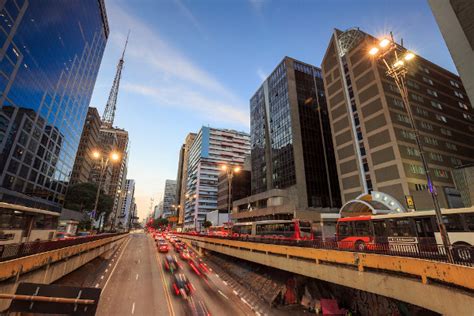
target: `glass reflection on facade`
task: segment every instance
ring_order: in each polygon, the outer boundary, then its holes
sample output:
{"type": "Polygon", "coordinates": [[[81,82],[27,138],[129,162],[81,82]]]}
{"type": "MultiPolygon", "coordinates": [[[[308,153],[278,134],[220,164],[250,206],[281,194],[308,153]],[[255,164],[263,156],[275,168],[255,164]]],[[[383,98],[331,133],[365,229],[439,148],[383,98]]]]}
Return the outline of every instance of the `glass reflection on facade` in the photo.
{"type": "Polygon", "coordinates": [[[319,68],[285,57],[257,91],[250,101],[251,123],[251,150],[252,172],[251,187],[252,195],[274,189],[285,189],[295,185],[306,190],[307,200],[301,204],[310,207],[337,207],[341,205],[341,201],[333,148],[331,131],[328,115],[321,72],[319,68]],[[297,179],[297,168],[304,169],[304,178],[297,179]]]}
{"type": "Polygon", "coordinates": [[[0,200],[7,202],[33,206],[55,210],[59,210],[67,188],[89,103],[108,36],[108,25],[103,1],[95,0],[71,0],[67,1],[45,0],[40,1],[16,0],[5,0],[0,7],[0,200]]]}

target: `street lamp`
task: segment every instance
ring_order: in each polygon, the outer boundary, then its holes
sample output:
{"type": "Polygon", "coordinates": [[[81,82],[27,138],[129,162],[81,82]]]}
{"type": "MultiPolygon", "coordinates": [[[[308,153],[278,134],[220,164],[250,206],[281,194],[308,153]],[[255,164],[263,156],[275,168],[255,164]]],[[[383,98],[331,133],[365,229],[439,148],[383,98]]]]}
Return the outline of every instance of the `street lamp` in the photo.
{"type": "Polygon", "coordinates": [[[450,241],[443,220],[435,186],[434,187],[430,174],[430,170],[425,155],[420,137],[409,101],[406,80],[406,76],[408,72],[408,68],[407,64],[411,62],[415,57],[414,53],[406,50],[394,42],[393,37],[390,39],[384,38],[378,42],[378,45],[374,46],[369,49],[368,54],[379,60],[382,60],[386,68],[386,75],[392,78],[397,86],[405,108],[407,112],[414,135],[427,180],[429,190],[432,197],[437,223],[445,250],[450,263],[454,262],[452,254],[450,241]]]}
{"type": "MultiPolygon", "coordinates": [[[[102,180],[103,175],[108,165],[109,161],[115,162],[119,160],[120,159],[120,155],[116,152],[110,152],[109,155],[105,156],[98,150],[94,150],[92,153],[92,157],[96,160],[99,160],[99,167],[100,165],[99,174],[99,178],[96,195],[94,207],[94,211],[98,212],[97,211],[99,199],[102,180]]],[[[102,219],[102,223],[99,223],[99,230],[101,230],[104,223],[104,219],[102,219]]]]}
{"type": "MultiPolygon", "coordinates": [[[[231,197],[232,191],[232,182],[234,175],[239,173],[241,169],[242,168],[238,166],[226,165],[222,165],[221,168],[222,171],[226,172],[226,174],[228,182],[228,213],[230,216],[231,210],[231,205],[232,201],[231,197]]],[[[219,217],[218,219],[218,225],[219,223],[219,217]]]]}

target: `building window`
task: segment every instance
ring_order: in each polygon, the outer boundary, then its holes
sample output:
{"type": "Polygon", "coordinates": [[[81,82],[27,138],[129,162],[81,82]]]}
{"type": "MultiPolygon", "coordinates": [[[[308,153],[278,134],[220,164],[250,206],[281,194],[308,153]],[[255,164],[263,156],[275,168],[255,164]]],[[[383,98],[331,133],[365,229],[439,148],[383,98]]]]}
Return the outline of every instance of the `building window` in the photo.
{"type": "Polygon", "coordinates": [[[428,190],[428,185],[426,184],[415,184],[415,187],[416,191],[423,191],[428,190]]]}
{"type": "Polygon", "coordinates": [[[427,122],[422,121],[421,124],[421,126],[425,129],[432,131],[433,131],[433,125],[427,122]]]}
{"type": "Polygon", "coordinates": [[[420,155],[420,153],[418,149],[410,147],[407,147],[407,152],[409,156],[415,157],[419,157],[420,155]]]}
{"type": "Polygon", "coordinates": [[[441,104],[439,102],[435,101],[431,101],[432,108],[433,107],[437,109],[442,110],[443,108],[441,104]]]}
{"type": "Polygon", "coordinates": [[[431,85],[433,85],[433,81],[430,79],[423,76],[423,81],[431,85]]]}
{"type": "Polygon", "coordinates": [[[424,100],[423,97],[420,96],[416,94],[412,93],[411,95],[412,99],[421,103],[423,103],[424,100]]]}
{"type": "Polygon", "coordinates": [[[464,99],[464,97],[462,93],[455,90],[454,91],[455,96],[460,97],[458,98],[464,99]]]}
{"type": "Polygon", "coordinates": [[[473,121],[473,120],[472,116],[466,113],[463,113],[463,116],[466,120],[473,121]]]}
{"type": "Polygon", "coordinates": [[[458,83],[456,81],[450,80],[450,84],[455,87],[458,88],[460,87],[458,83]]]}
{"type": "Polygon", "coordinates": [[[418,89],[419,89],[419,85],[415,82],[410,80],[407,80],[407,85],[413,88],[418,89]]]}
{"type": "Polygon", "coordinates": [[[448,172],[446,170],[438,169],[434,169],[434,172],[435,176],[442,178],[448,178],[449,176],[448,177],[448,172]]]}
{"type": "Polygon", "coordinates": [[[405,116],[407,115],[397,113],[396,116],[398,120],[398,121],[402,122],[407,123],[409,124],[410,122],[408,116],[405,116]]]}
{"type": "Polygon", "coordinates": [[[468,110],[468,106],[465,104],[461,102],[458,102],[459,107],[465,110],[468,110]]]}
{"type": "Polygon", "coordinates": [[[435,153],[430,153],[429,155],[432,160],[440,162],[443,162],[443,158],[441,154],[435,153]]]}
{"type": "Polygon", "coordinates": [[[395,106],[400,108],[404,108],[404,105],[402,100],[397,99],[393,98],[392,101],[393,105],[395,105],[395,106]]]}
{"type": "Polygon", "coordinates": [[[442,115],[436,114],[436,118],[437,120],[442,122],[447,123],[447,119],[446,117],[442,115]]]}
{"type": "Polygon", "coordinates": [[[419,107],[416,107],[416,113],[422,116],[428,117],[428,111],[426,111],[426,110],[419,107]]]}
{"type": "Polygon", "coordinates": [[[420,65],[419,64],[419,69],[427,74],[431,73],[430,72],[429,69],[420,65]]]}
{"type": "Polygon", "coordinates": [[[415,140],[416,137],[414,132],[410,132],[405,130],[401,130],[401,134],[404,138],[408,139],[415,140]]]}
{"type": "Polygon", "coordinates": [[[452,132],[450,130],[443,128],[441,128],[441,133],[444,135],[448,136],[452,136],[452,132]]]}
{"type": "Polygon", "coordinates": [[[418,165],[409,165],[409,169],[412,174],[425,174],[425,171],[423,167],[418,165]]]}
{"type": "Polygon", "coordinates": [[[437,139],[436,139],[432,137],[425,136],[424,139],[425,143],[432,145],[438,145],[438,143],[437,139]]]}
{"type": "Polygon", "coordinates": [[[451,157],[451,162],[454,166],[458,166],[462,165],[462,161],[461,160],[457,158],[451,157]]]}
{"type": "Polygon", "coordinates": [[[446,143],[446,148],[451,149],[449,150],[457,151],[457,146],[454,144],[447,142],[446,143]]]}
{"type": "Polygon", "coordinates": [[[427,93],[432,96],[437,97],[438,97],[438,95],[436,91],[429,89],[427,89],[427,93]]]}

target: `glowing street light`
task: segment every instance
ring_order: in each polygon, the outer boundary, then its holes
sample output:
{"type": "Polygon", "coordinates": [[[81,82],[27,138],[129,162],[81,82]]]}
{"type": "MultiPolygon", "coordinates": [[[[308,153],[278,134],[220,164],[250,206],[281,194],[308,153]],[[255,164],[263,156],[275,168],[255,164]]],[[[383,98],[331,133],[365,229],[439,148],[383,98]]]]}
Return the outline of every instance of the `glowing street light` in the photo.
{"type": "Polygon", "coordinates": [[[403,103],[408,115],[418,148],[420,158],[422,162],[425,172],[429,189],[432,196],[437,222],[445,251],[449,262],[453,263],[454,261],[451,250],[451,245],[442,216],[437,194],[432,182],[429,167],[424,152],[422,143],[409,102],[406,78],[408,71],[407,63],[409,63],[416,57],[414,53],[406,50],[401,46],[395,44],[393,40],[385,39],[380,40],[378,46],[385,50],[379,54],[379,48],[375,47],[370,48],[369,55],[382,60],[387,69],[386,74],[393,79],[397,87],[402,98],[403,103]]]}

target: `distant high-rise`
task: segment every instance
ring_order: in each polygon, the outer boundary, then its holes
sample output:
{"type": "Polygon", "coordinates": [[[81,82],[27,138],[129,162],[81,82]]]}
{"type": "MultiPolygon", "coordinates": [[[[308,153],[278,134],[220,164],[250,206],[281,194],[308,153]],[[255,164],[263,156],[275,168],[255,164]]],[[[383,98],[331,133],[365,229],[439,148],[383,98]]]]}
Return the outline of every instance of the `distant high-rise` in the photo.
{"type": "Polygon", "coordinates": [[[117,227],[127,230],[131,224],[134,213],[134,205],[135,201],[134,197],[135,189],[135,180],[131,179],[126,179],[125,184],[123,188],[122,200],[120,214],[117,221],[117,227]]]}
{"type": "Polygon", "coordinates": [[[232,130],[202,127],[196,136],[190,148],[188,159],[187,177],[185,196],[184,229],[196,229],[200,230],[202,224],[206,219],[207,212],[217,210],[217,205],[218,175],[222,164],[241,165],[244,163],[245,156],[250,153],[249,134],[232,130]]]}
{"type": "Polygon", "coordinates": [[[176,180],[172,180],[166,179],[165,184],[163,199],[163,218],[167,218],[171,216],[175,216],[176,210],[177,212],[176,201],[176,184],[177,186],[176,180]]]}
{"type": "Polygon", "coordinates": [[[60,211],[70,179],[83,125],[108,36],[109,31],[104,2],[95,0],[47,1],[21,1],[8,0],[0,2],[1,19],[0,34],[0,116],[0,201],[15,203],[60,211]]]}
{"type": "Polygon", "coordinates": [[[178,169],[177,181],[176,202],[178,206],[178,225],[182,225],[184,220],[184,215],[186,196],[187,176],[189,155],[190,149],[193,142],[196,136],[196,133],[189,133],[186,137],[185,141],[180,150],[179,164],[178,169]]]}
{"type": "MultiPolygon", "coordinates": [[[[357,29],[351,29],[344,32],[335,29],[322,63],[322,69],[335,149],[339,182],[341,189],[343,203],[350,201],[359,195],[372,190],[390,194],[408,209],[414,199],[416,209],[433,209],[433,205],[420,155],[410,121],[399,91],[392,78],[388,77],[382,61],[378,62],[368,54],[368,50],[377,42],[375,38],[357,29]]],[[[410,104],[430,168],[433,182],[437,190],[441,207],[458,207],[463,205],[460,196],[454,185],[451,172],[454,167],[474,161],[473,135],[474,131],[474,113],[458,76],[417,55],[408,68],[407,85],[410,104]]]]}
{"type": "MultiPolygon", "coordinates": [[[[79,145],[71,177],[70,184],[73,184],[89,182],[95,182],[94,171],[95,161],[92,155],[93,152],[99,148],[100,135],[99,134],[101,124],[101,120],[97,109],[93,107],[89,107],[81,136],[79,145]]],[[[107,186],[103,187],[107,189],[107,186]]]]}
{"type": "Polygon", "coordinates": [[[474,106],[474,25],[473,21],[474,11],[474,1],[470,0],[428,0],[439,27],[453,59],[471,104],[474,106]]]}
{"type": "Polygon", "coordinates": [[[286,57],[282,61],[264,82],[250,100],[251,130],[251,190],[253,195],[234,202],[234,212],[231,216],[234,220],[243,221],[266,219],[285,219],[298,218],[317,219],[320,212],[334,211],[341,205],[331,132],[320,68],[286,57]]]}

